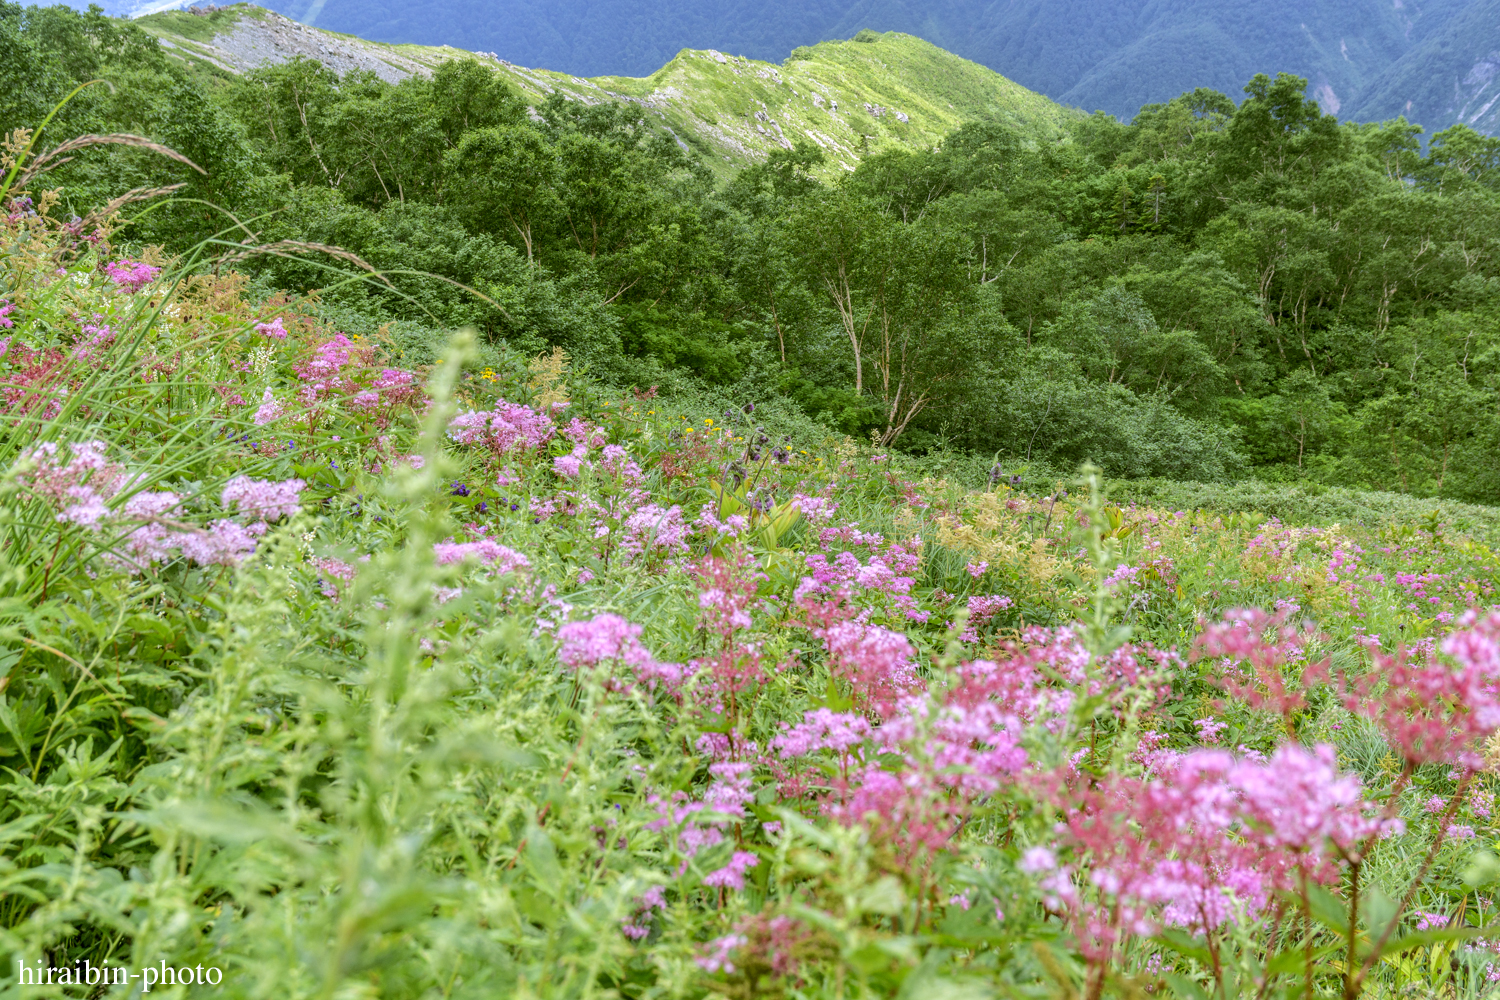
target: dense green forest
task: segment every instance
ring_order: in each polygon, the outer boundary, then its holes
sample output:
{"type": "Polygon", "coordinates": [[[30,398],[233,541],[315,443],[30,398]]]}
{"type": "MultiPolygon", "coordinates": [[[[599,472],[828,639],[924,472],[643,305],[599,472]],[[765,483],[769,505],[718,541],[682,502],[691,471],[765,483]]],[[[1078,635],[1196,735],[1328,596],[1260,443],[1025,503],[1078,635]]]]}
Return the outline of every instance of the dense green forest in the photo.
{"type": "Polygon", "coordinates": [[[305,59],[224,81],[186,75],[140,30],[98,14],[0,4],[0,132],[35,126],[76,84],[95,79],[48,124],[39,149],[80,134],[139,133],[182,153],[204,172],[128,145],[85,149],[44,177],[60,207],[81,216],[127,189],[183,188],[130,207],[134,222],[115,237],[181,254],[207,237],[248,246],[237,267],[254,275],[261,293],[322,287],[321,307],[353,332],[390,336],[416,364],[431,361],[437,332],[472,324],[492,350],[562,347],[601,380],[644,390],[701,381],[754,400],[779,394],[840,431],[913,452],[949,449],[999,457],[1007,467],[1071,468],[1088,459],[1118,477],[1305,480],[1500,503],[1500,142],[1458,125],[1425,138],[1414,124],[1348,125],[1320,112],[1300,78],[1255,76],[1236,101],[1205,89],[1144,109],[1129,125],[1097,114],[1055,142],[1039,142],[998,123],[971,122],[930,152],[872,154],[838,184],[814,179],[819,150],[799,144],[721,184],[669,133],[654,128],[630,105],[552,101],[531,109],[476,62],[458,62],[395,85],[361,74],[339,78],[305,59]],[[350,282],[349,269],[367,265],[386,276],[350,282]],[[357,262],[307,247],[338,247],[357,262]]]}

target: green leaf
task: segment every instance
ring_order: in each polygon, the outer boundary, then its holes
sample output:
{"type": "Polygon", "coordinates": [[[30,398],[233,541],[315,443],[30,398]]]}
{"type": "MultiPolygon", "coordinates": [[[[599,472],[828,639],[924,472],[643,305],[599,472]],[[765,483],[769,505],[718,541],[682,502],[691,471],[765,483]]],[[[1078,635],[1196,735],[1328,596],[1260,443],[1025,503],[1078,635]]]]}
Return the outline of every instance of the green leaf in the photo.
{"type": "MultiPolygon", "coordinates": [[[[1399,936],[1394,936],[1383,945],[1381,955],[1392,955],[1445,942],[1462,941],[1484,938],[1489,939],[1500,937],[1500,925],[1486,928],[1464,927],[1441,928],[1415,932],[1399,936]]],[[[1365,949],[1364,954],[1369,955],[1369,950],[1365,949]]]]}
{"type": "Polygon", "coordinates": [[[1307,891],[1309,908],[1312,918],[1341,936],[1347,935],[1349,929],[1347,916],[1348,910],[1348,903],[1324,887],[1310,884],[1307,891]]]}
{"type": "Polygon", "coordinates": [[[1212,964],[1212,956],[1203,939],[1195,937],[1178,928],[1166,928],[1157,935],[1156,940],[1163,945],[1186,957],[1191,958],[1206,965],[1212,964]]]}

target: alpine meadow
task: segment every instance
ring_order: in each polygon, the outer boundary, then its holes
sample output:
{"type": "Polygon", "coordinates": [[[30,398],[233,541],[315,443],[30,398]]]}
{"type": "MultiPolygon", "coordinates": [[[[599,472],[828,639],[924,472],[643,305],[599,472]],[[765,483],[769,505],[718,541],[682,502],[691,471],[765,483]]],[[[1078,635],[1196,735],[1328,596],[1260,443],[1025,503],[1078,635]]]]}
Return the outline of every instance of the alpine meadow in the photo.
{"type": "Polygon", "coordinates": [[[143,16],[0,5],[0,998],[819,1000],[1496,998],[1500,984],[1500,140],[1465,124],[1341,121],[1289,73],[1255,75],[1234,95],[1200,87],[1123,120],[1062,105],[910,34],[871,31],[793,49],[782,64],[687,48],[649,77],[575,77],[478,53],[333,35],[245,4],[143,16]]]}

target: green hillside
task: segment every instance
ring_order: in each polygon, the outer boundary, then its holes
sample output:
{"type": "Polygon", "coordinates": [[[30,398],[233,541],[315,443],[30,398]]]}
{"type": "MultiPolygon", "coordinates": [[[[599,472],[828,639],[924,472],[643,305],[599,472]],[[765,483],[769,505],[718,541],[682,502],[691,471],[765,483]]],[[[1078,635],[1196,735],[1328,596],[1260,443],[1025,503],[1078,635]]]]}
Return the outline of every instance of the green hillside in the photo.
{"type": "Polygon", "coordinates": [[[965,120],[997,119],[1039,136],[1056,133],[1075,113],[980,66],[908,34],[867,32],[850,41],[833,41],[797,49],[782,66],[708,51],[685,51],[649,78],[602,77],[590,82],[606,94],[637,100],[664,115],[669,124],[705,142],[725,161],[758,159],[771,149],[808,138],[829,153],[831,166],[851,169],[863,154],[891,146],[930,147],[965,120]]]}
{"type": "Polygon", "coordinates": [[[763,159],[770,150],[810,140],[828,155],[824,173],[852,169],[862,156],[890,147],[929,148],[964,121],[997,120],[1039,139],[1055,136],[1076,113],[985,68],[908,34],[863,32],[854,39],[798,48],[781,66],[710,50],[684,50],[650,77],[583,77],[517,66],[489,55],[451,48],[383,44],[310,28],[248,3],[201,14],[177,11],[151,15],[135,22],[157,37],[173,55],[212,75],[235,74],[300,55],[316,59],[338,72],[368,70],[390,81],[422,73],[453,59],[476,59],[489,66],[535,103],[555,91],[582,103],[631,102],[650,113],[722,175],[763,159]]]}

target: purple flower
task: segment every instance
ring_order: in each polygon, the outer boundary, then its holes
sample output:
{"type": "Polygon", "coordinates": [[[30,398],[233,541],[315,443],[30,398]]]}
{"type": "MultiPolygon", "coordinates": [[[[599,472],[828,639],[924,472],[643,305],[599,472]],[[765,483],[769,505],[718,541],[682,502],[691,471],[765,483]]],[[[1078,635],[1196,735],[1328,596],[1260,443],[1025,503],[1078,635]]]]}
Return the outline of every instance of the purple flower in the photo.
{"type": "Polygon", "coordinates": [[[127,293],[134,293],[154,281],[162,268],[135,261],[123,260],[105,264],[105,271],[110,279],[127,293]]]}
{"type": "Polygon", "coordinates": [[[300,509],[299,495],[306,485],[302,479],[291,479],[280,482],[257,480],[247,476],[241,475],[233,478],[226,484],[221,495],[221,502],[227,508],[235,508],[249,516],[268,521],[294,516],[300,509]]]}
{"type": "Polygon", "coordinates": [[[178,535],[178,545],[185,557],[201,565],[236,566],[255,550],[257,543],[256,538],[243,526],[230,520],[219,520],[212,523],[207,530],[178,535]]]}
{"type": "Polygon", "coordinates": [[[252,418],[254,425],[263,426],[273,422],[283,416],[284,410],[280,403],[275,400],[271,388],[266,388],[263,393],[261,403],[252,418]]]}
{"type": "Polygon", "coordinates": [[[272,339],[283,341],[287,339],[288,331],[284,328],[282,317],[276,317],[271,322],[255,324],[254,329],[256,334],[272,339]]]}
{"type": "Polygon", "coordinates": [[[744,889],[744,875],[748,869],[757,865],[759,861],[758,856],[750,852],[736,851],[728,865],[705,876],[703,882],[706,886],[739,890],[744,889]]]}
{"type": "Polygon", "coordinates": [[[463,543],[442,542],[434,545],[434,552],[439,565],[455,564],[471,558],[497,570],[501,575],[530,568],[529,560],[523,555],[486,537],[475,542],[463,543]]]}

